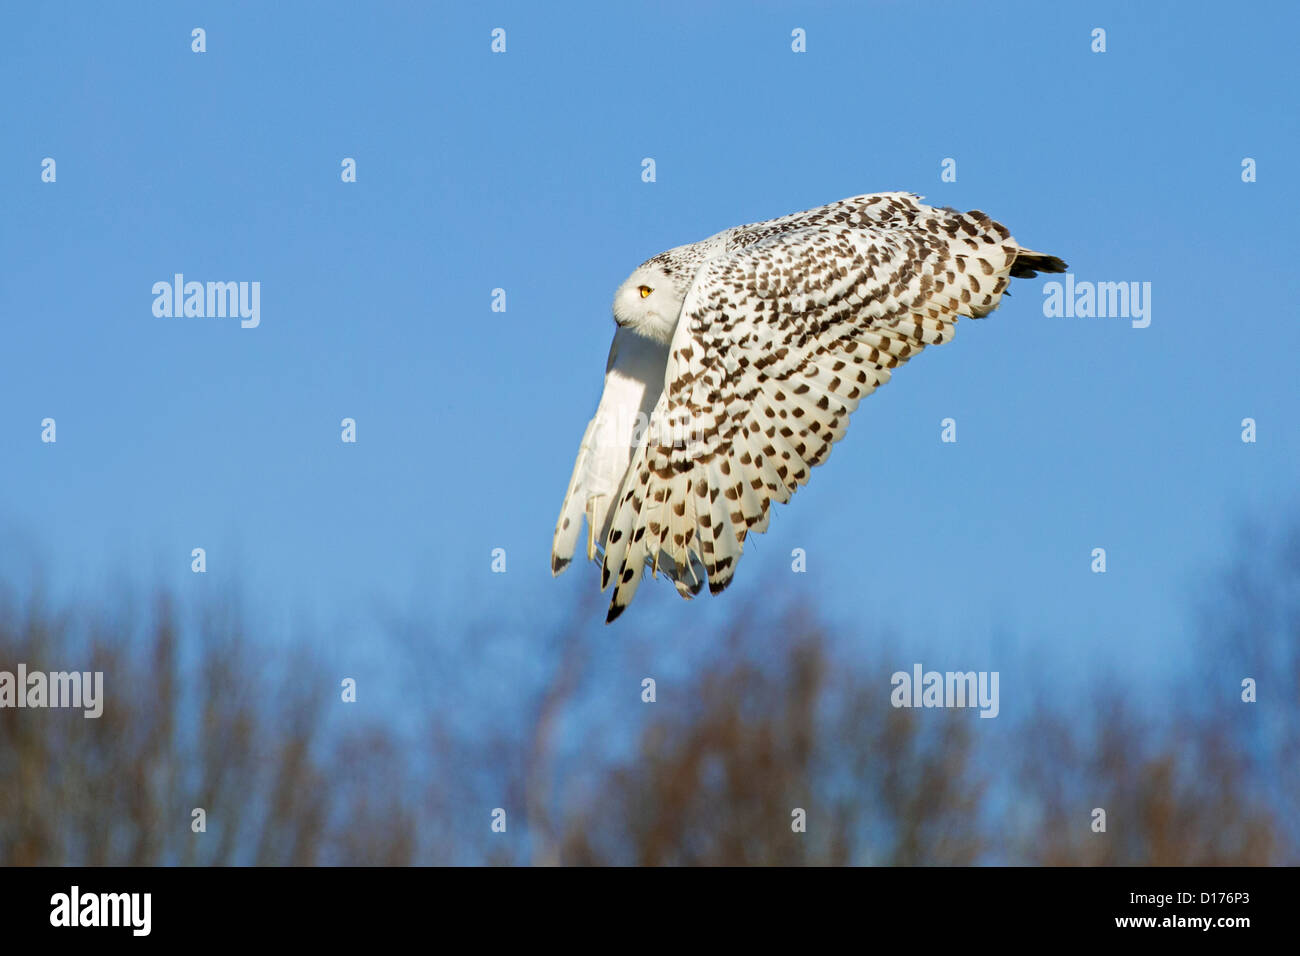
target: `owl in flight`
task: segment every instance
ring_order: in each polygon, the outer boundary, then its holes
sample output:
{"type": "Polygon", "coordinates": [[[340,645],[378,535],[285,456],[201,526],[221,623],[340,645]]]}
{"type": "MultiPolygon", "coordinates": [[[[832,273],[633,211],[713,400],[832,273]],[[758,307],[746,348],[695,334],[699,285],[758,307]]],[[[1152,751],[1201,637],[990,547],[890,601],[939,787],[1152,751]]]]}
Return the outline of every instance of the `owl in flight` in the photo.
{"type": "Polygon", "coordinates": [[[671,249],[643,262],[617,290],[612,309],[617,327],[608,359],[603,394],[583,437],[553,539],[552,572],[560,574],[572,560],[585,516],[587,557],[601,563],[601,590],[614,586],[606,623],[617,618],[633,598],[645,569],[670,577],[683,597],[694,597],[706,582],[715,595],[730,585],[748,533],[767,529],[773,501],[785,503],[844,434],[858,402],[925,346],[950,340],[958,317],[982,318],[996,308],[1011,279],[1065,271],[1063,260],[1022,248],[1005,227],[982,212],[930,207],[913,194],[895,192],[856,196],[800,213],[729,229],[701,241],[671,249]]]}

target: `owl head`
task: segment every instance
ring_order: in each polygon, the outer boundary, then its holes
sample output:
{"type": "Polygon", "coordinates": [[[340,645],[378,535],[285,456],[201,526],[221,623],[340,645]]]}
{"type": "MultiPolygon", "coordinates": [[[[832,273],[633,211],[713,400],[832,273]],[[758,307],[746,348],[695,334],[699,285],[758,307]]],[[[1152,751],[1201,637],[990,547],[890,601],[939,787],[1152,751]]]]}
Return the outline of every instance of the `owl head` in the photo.
{"type": "Polygon", "coordinates": [[[663,268],[648,262],[637,268],[617,290],[613,303],[613,314],[616,323],[647,338],[667,344],[671,341],[680,314],[683,298],[663,268]]]}
{"type": "Polygon", "coordinates": [[[613,315],[617,324],[654,341],[669,344],[676,328],[684,300],[694,278],[695,272],[704,259],[694,247],[677,247],[643,262],[619,287],[613,300],[613,315]]]}

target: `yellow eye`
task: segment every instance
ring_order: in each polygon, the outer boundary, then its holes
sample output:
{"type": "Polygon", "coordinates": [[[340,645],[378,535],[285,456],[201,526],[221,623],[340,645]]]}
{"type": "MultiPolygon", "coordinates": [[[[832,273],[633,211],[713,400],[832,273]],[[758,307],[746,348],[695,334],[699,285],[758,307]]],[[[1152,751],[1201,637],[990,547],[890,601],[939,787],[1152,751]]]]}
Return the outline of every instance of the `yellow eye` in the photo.
{"type": "Polygon", "coordinates": [[[647,297],[651,294],[652,290],[649,286],[641,285],[639,288],[640,295],[643,299],[647,297]]]}

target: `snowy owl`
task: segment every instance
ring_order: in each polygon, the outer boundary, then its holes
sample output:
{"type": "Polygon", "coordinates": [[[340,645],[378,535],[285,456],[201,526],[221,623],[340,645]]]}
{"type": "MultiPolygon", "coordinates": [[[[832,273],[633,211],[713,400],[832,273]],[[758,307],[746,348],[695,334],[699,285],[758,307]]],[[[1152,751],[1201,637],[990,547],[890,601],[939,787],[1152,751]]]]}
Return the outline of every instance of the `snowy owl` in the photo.
{"type": "Polygon", "coordinates": [[[664,573],[688,599],[706,582],[714,595],[730,585],[748,533],[766,530],[773,500],[785,503],[844,434],[858,402],[925,346],[949,341],[958,317],[983,318],[996,307],[1011,278],[1066,270],[1065,262],[1021,247],[1005,227],[982,212],[925,206],[916,195],[896,192],[856,196],[807,211],[729,229],[703,240],[671,249],[643,262],[617,290],[613,303],[615,331],[598,408],[585,431],[554,535],[551,570],[558,576],[571,561],[585,517],[587,558],[601,562],[601,590],[614,586],[606,623],[615,620],[632,600],[645,568],[664,573]]]}

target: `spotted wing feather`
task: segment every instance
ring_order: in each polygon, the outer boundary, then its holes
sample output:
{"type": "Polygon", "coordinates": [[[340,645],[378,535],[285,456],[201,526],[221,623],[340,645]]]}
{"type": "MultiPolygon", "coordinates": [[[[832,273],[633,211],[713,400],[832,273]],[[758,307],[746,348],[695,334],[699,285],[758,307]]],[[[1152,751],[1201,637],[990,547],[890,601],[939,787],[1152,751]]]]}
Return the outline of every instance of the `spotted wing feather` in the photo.
{"type": "Polygon", "coordinates": [[[786,502],[844,434],[857,403],[925,346],[950,340],[958,316],[982,317],[996,307],[1019,255],[1041,256],[1018,247],[1005,228],[981,213],[934,209],[907,194],[877,194],[730,231],[708,240],[728,250],[702,264],[686,296],[669,352],[663,390],[612,504],[602,563],[602,587],[614,587],[607,619],[612,622],[631,601],[646,567],[667,572],[683,593],[698,591],[705,577],[713,594],[731,584],[748,532],[766,529],[773,501],[786,502]]]}

